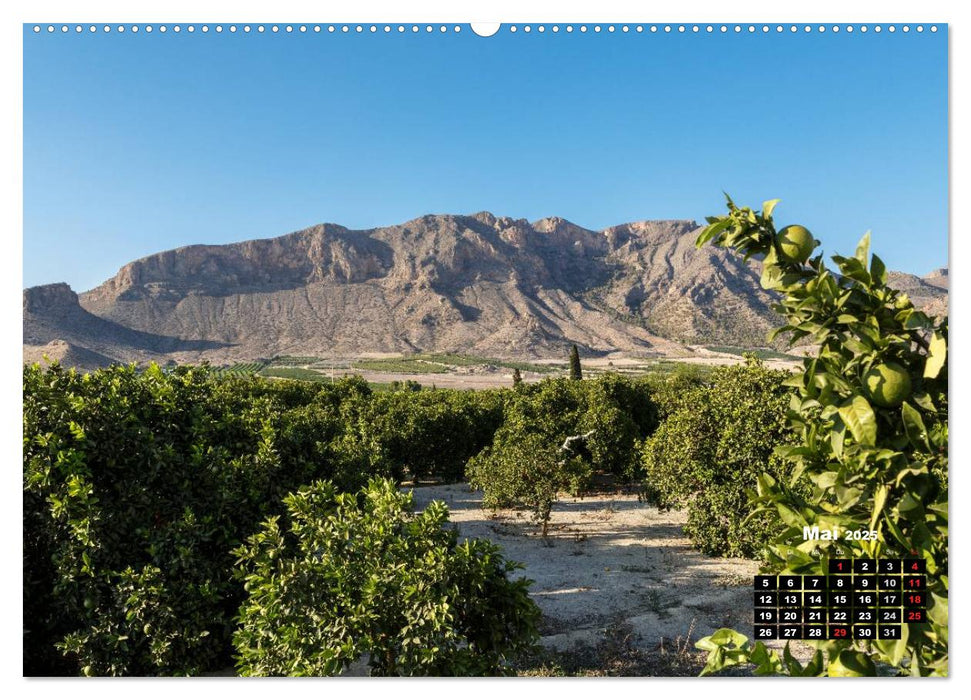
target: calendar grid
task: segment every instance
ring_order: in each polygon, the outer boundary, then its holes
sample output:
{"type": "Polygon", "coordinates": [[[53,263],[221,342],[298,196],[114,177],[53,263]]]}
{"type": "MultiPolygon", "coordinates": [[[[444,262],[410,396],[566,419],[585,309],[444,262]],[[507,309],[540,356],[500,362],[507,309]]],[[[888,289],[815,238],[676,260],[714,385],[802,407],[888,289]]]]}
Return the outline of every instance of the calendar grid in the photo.
{"type": "Polygon", "coordinates": [[[922,559],[834,559],[829,561],[827,574],[798,574],[758,575],[754,581],[754,637],[759,640],[778,639],[792,640],[901,639],[902,625],[926,622],[926,569],[922,559]]]}

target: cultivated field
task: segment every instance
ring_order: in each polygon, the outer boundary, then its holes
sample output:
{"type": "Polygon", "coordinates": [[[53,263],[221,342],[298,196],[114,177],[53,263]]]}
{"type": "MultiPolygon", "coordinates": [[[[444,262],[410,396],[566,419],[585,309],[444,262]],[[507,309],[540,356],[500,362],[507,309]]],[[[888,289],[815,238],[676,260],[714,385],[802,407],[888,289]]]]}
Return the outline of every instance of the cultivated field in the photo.
{"type": "MultiPolygon", "coordinates": [[[[536,382],[548,377],[564,376],[569,372],[565,360],[547,359],[520,361],[451,353],[421,353],[408,355],[375,354],[353,358],[325,358],[313,356],[284,356],[217,367],[217,374],[234,376],[257,374],[265,377],[320,382],[327,382],[357,374],[380,390],[395,383],[416,382],[425,387],[464,389],[479,389],[507,387],[513,383],[513,372],[518,369],[524,382],[536,382]]],[[[699,346],[687,346],[685,354],[677,357],[663,358],[630,357],[620,353],[598,358],[582,358],[585,376],[593,378],[608,371],[630,377],[667,373],[693,367],[702,373],[713,367],[743,363],[743,353],[754,353],[770,368],[793,369],[800,365],[799,356],[766,349],[749,349],[731,346],[699,346]]]]}

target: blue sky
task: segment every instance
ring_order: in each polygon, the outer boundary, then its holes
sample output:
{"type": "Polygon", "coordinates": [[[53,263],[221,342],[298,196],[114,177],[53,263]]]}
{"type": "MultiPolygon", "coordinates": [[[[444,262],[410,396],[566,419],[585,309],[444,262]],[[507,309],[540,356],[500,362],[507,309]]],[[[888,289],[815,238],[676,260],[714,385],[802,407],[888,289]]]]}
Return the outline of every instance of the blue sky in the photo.
{"type": "Polygon", "coordinates": [[[426,213],[487,211],[531,220],[555,214],[592,229],[643,218],[695,218],[723,211],[722,189],[744,205],[781,197],[776,222],[806,224],[829,252],[849,252],[866,229],[873,230],[873,248],[892,268],[922,274],[947,263],[947,29],[935,33],[687,34],[508,33],[482,39],[470,33],[285,34],[35,33],[24,28],[24,286],[65,280],[79,291],[94,287],[131,259],[178,246],[276,236],[324,221],[362,228],[398,223],[426,213]]]}

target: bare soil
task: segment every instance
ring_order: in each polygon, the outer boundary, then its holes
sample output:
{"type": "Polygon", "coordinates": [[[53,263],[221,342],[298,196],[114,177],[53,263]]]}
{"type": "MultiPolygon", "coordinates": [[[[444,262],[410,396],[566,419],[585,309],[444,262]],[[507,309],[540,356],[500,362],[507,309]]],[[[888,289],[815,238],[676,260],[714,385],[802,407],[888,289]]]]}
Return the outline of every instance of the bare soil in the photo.
{"type": "Polygon", "coordinates": [[[566,496],[554,505],[548,537],[544,539],[526,511],[501,510],[494,514],[481,506],[482,493],[473,491],[465,484],[416,487],[413,491],[417,509],[425,507],[431,500],[443,500],[449,506],[451,519],[462,537],[487,539],[502,546],[507,558],[524,564],[523,575],[532,580],[531,595],[543,613],[541,644],[548,656],[533,661],[541,667],[523,670],[534,673],[581,673],[585,675],[697,675],[704,663],[704,655],[693,649],[694,642],[721,627],[731,627],[750,635],[752,624],[752,578],[758,571],[757,561],[708,557],[693,549],[682,528],[687,516],[679,511],[662,512],[639,501],[636,494],[619,492],[576,498],[566,496]]]}

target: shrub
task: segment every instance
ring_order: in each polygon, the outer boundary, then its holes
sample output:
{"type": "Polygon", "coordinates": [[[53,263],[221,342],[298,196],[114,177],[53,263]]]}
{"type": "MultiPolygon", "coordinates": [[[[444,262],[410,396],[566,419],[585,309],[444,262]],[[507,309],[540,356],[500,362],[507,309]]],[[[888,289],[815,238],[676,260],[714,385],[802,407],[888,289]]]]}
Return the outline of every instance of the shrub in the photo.
{"type": "Polygon", "coordinates": [[[524,506],[530,509],[534,520],[542,525],[542,536],[546,536],[552,506],[561,491],[579,493],[590,478],[589,464],[575,456],[563,453],[537,433],[526,433],[522,437],[496,447],[487,448],[469,462],[468,473],[470,484],[475,488],[484,490],[483,506],[493,509],[507,507],[524,506]]]}
{"type": "Polygon", "coordinates": [[[785,478],[792,471],[789,464],[773,454],[775,446],[793,440],[785,418],[791,392],[783,383],[790,373],[766,368],[760,361],[748,357],[745,365],[718,368],[712,373],[709,384],[688,389],[683,396],[680,405],[645,443],[642,457],[647,498],[663,508],[688,508],[688,521],[685,531],[695,546],[707,554],[729,556],[755,556],[774,533],[775,520],[763,514],[749,519],[755,508],[748,503],[746,491],[755,489],[759,475],[767,473],[778,479],[785,478]]]}
{"type": "MultiPolygon", "coordinates": [[[[47,564],[30,572],[45,574],[25,606],[25,673],[46,673],[42,663],[56,643],[66,655],[66,664],[58,671],[103,674],[195,673],[214,661],[224,649],[231,610],[220,606],[229,581],[231,534],[238,518],[253,510],[246,497],[252,482],[261,483],[278,468],[276,457],[257,433],[244,440],[238,434],[239,422],[204,409],[209,382],[206,371],[166,375],[156,368],[140,376],[132,367],[118,367],[82,376],[54,365],[50,369],[24,368],[24,483],[25,559],[47,564]],[[157,594],[166,604],[139,616],[127,614],[127,597],[156,594],[138,587],[158,588],[159,572],[175,591],[157,594]],[[150,629],[166,630],[169,602],[181,624],[182,646],[145,653],[154,638],[150,629]],[[212,436],[223,426],[230,440],[215,445],[212,436]]],[[[262,424],[260,403],[238,421],[262,424]]]]}
{"type": "Polygon", "coordinates": [[[358,494],[340,494],[330,483],[318,482],[286,497],[286,525],[273,516],[235,552],[248,595],[239,612],[239,627],[233,636],[241,675],[335,675],[365,656],[373,675],[481,675],[502,673],[505,660],[530,648],[535,638],[539,612],[527,593],[529,580],[508,580],[517,565],[504,559],[495,545],[479,540],[458,541],[455,531],[447,527],[447,507],[437,501],[415,515],[410,494],[399,492],[391,480],[374,480],[358,494]]]}
{"type": "Polygon", "coordinates": [[[778,533],[767,549],[770,570],[801,574],[826,574],[829,558],[920,557],[925,563],[928,576],[928,623],[903,625],[901,640],[813,642],[818,652],[805,668],[786,653],[783,658],[732,630],[721,630],[698,644],[710,652],[706,672],[739,663],[756,662],[757,672],[808,675],[862,675],[875,673],[879,663],[913,675],[946,675],[948,667],[948,467],[947,319],[936,320],[917,310],[906,296],[888,287],[886,269],[879,256],[869,254],[869,233],[861,241],[853,257],[833,256],[840,273],[829,271],[819,255],[803,263],[784,259],[776,249],[772,212],[777,201],[766,202],[761,212],[736,207],[729,198],[727,216],[712,217],[697,241],[699,246],[710,241],[762,259],[762,286],[782,294],[778,309],[787,320],[779,332],[789,334],[792,342],[808,337],[818,344],[818,357],[805,359],[803,372],[791,380],[798,394],[791,399],[788,417],[800,444],[779,449],[779,454],[794,464],[789,480],[760,475],[756,503],[779,519],[778,533]],[[877,532],[877,539],[805,542],[802,529],[815,526],[840,531],[868,530],[877,532]],[[894,379],[884,392],[874,384],[874,372],[894,379]],[[793,488],[798,483],[810,483],[810,489],[793,488]],[[896,369],[906,371],[905,382],[896,369]]]}
{"type": "Polygon", "coordinates": [[[243,593],[232,578],[232,550],[292,490],[317,478],[331,478],[341,489],[359,488],[371,475],[386,475],[390,468],[360,430],[360,415],[370,394],[367,385],[353,379],[327,387],[246,377],[217,379],[205,368],[138,371],[133,367],[115,367],[83,375],[56,365],[24,367],[24,674],[32,675],[68,674],[123,675],[193,674],[226,664],[230,660],[232,619],[243,593]]]}
{"type": "Polygon", "coordinates": [[[502,425],[496,433],[493,443],[468,462],[466,474],[471,486],[483,490],[483,504],[489,508],[523,506],[529,508],[545,536],[552,506],[561,490],[579,493],[588,483],[592,473],[582,437],[578,436],[570,450],[563,449],[566,438],[575,435],[585,408],[584,383],[563,379],[548,379],[536,384],[519,386],[506,408],[502,425]]]}
{"type": "Polygon", "coordinates": [[[658,410],[647,384],[634,382],[615,373],[605,373],[594,380],[585,382],[585,410],[573,432],[589,436],[584,443],[594,472],[616,476],[629,481],[636,479],[639,468],[639,442],[656,430],[658,423],[658,410]]]}
{"type": "Polygon", "coordinates": [[[641,381],[650,398],[653,411],[653,421],[654,427],[658,426],[668,417],[684,404],[685,400],[691,396],[691,390],[697,387],[705,385],[712,370],[701,366],[697,366],[682,364],[672,372],[649,375],[641,381]]]}
{"type": "Polygon", "coordinates": [[[495,433],[501,423],[507,391],[467,391],[443,389],[418,393],[387,393],[375,396],[369,415],[372,431],[387,453],[387,458],[395,474],[407,474],[414,479],[424,479],[434,476],[450,482],[462,479],[467,461],[491,443],[495,433]]]}
{"type": "Polygon", "coordinates": [[[530,508],[545,534],[552,506],[559,492],[582,493],[588,488],[595,473],[630,478],[636,471],[639,442],[656,427],[656,410],[644,385],[613,374],[606,374],[592,381],[576,381],[564,378],[547,379],[535,384],[522,384],[513,391],[505,410],[502,424],[496,432],[493,443],[469,461],[465,472],[473,487],[483,489],[485,507],[524,506],[530,508]]]}

